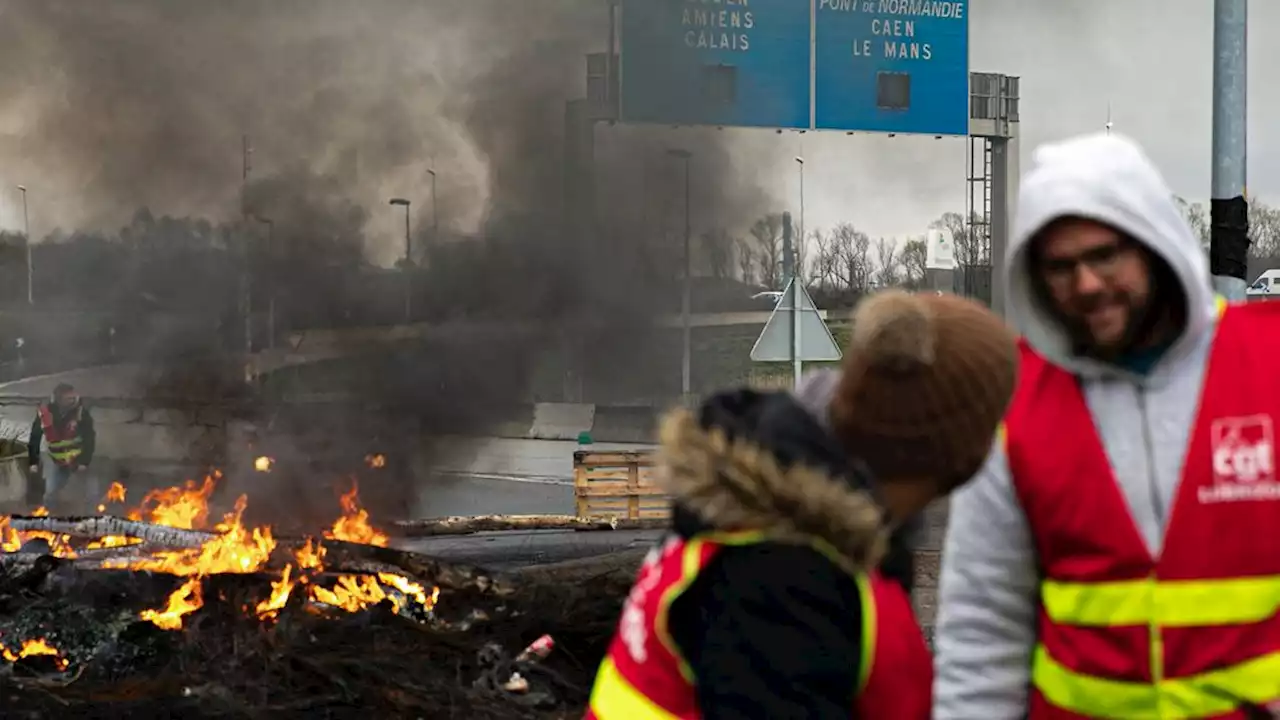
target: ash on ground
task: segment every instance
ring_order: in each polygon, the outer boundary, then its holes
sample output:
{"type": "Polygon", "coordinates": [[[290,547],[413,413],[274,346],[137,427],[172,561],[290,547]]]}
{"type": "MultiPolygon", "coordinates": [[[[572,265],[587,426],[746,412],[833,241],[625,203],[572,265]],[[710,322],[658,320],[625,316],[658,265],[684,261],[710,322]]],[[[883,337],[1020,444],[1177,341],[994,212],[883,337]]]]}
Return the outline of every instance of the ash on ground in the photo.
{"type": "Polygon", "coordinates": [[[581,718],[595,670],[611,638],[627,585],[624,576],[570,583],[554,576],[526,575],[514,594],[501,598],[475,591],[442,592],[429,618],[396,611],[389,602],[352,614],[303,600],[286,605],[273,621],[258,620],[251,608],[270,594],[269,576],[220,574],[202,579],[204,607],[185,618],[181,630],[166,631],[138,617],[143,609],[159,607],[186,578],[126,570],[76,570],[44,556],[35,564],[0,571],[0,702],[6,718],[92,717],[97,718],[454,718],[472,720],[581,718]],[[555,649],[544,659],[516,661],[522,650],[546,634],[555,638],[555,649]]]}

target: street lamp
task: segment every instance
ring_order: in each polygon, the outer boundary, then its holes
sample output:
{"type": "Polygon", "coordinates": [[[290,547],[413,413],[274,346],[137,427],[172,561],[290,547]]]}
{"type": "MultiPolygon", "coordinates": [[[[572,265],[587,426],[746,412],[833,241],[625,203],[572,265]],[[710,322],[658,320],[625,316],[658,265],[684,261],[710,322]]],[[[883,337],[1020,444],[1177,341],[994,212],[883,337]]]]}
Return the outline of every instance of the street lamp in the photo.
{"type": "MultiPolygon", "coordinates": [[[[268,348],[274,350],[276,337],[276,293],[277,283],[273,272],[269,272],[268,277],[268,348]]],[[[258,216],[256,220],[267,227],[267,253],[269,270],[274,271],[275,264],[274,227],[274,220],[258,216]]]]}
{"type": "Polygon", "coordinates": [[[24,223],[24,238],[27,287],[27,301],[29,306],[34,306],[33,281],[32,244],[31,240],[27,197],[28,191],[27,187],[23,185],[16,185],[17,189],[21,192],[22,196],[24,223]]]}
{"type": "Polygon", "coordinates": [[[691,231],[690,172],[692,153],[682,149],[668,149],[667,155],[684,162],[684,200],[685,222],[683,245],[683,275],[681,309],[682,333],[682,374],[681,385],[683,398],[687,400],[691,392],[691,328],[691,231]]]}
{"type": "Polygon", "coordinates": [[[438,249],[439,245],[439,224],[437,186],[438,175],[435,169],[429,169],[428,172],[431,178],[432,229],[432,247],[438,249]]]}
{"type": "Polygon", "coordinates": [[[410,325],[412,316],[412,281],[411,277],[412,255],[410,217],[410,210],[411,202],[404,198],[392,198],[388,203],[393,206],[403,206],[405,211],[405,236],[404,277],[404,303],[405,323],[410,325]]]}
{"type": "Polygon", "coordinates": [[[804,176],[805,162],[803,157],[796,156],[794,159],[799,168],[800,192],[800,208],[798,242],[796,243],[795,262],[793,266],[793,278],[797,278],[801,276],[803,270],[799,266],[800,260],[803,256],[802,251],[803,246],[806,241],[805,228],[805,197],[804,176]]]}

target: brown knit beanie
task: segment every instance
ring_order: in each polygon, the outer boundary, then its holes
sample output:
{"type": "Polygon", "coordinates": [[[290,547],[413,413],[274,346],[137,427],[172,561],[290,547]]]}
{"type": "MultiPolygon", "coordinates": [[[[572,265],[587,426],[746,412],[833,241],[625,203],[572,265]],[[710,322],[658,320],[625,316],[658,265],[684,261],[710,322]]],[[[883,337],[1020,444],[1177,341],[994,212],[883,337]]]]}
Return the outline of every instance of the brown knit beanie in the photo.
{"type": "Polygon", "coordinates": [[[998,315],[978,303],[951,294],[918,294],[887,290],[865,299],[854,312],[852,337],[839,383],[829,407],[832,427],[850,453],[864,460],[877,476],[888,479],[916,477],[939,480],[946,490],[975,474],[984,461],[1015,387],[1018,359],[1015,335],[998,315]]]}

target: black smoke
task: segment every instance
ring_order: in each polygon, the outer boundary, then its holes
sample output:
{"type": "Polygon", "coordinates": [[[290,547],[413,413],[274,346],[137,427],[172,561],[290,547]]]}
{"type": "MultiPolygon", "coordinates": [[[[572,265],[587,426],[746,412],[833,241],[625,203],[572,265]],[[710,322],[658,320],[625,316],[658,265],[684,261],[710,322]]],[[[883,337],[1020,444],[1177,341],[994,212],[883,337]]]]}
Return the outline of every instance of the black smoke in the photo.
{"type": "MultiPolygon", "coordinates": [[[[216,326],[222,365],[192,359],[213,350],[149,337],[141,352],[171,379],[193,364],[234,374],[243,335],[237,316],[242,267],[253,268],[253,305],[260,309],[273,296],[287,329],[398,321],[400,282],[381,270],[403,254],[403,209],[386,204],[393,195],[411,200],[415,320],[521,319],[525,330],[477,336],[437,336],[368,357],[366,371],[328,382],[363,400],[319,418],[315,411],[270,414],[271,426],[285,438],[320,432],[347,456],[361,457],[371,439],[407,453],[424,432],[479,432],[533,394],[549,400],[555,383],[534,389],[534,376],[550,356],[562,357],[566,387],[609,389],[625,383],[637,395],[678,388],[678,358],[654,358],[650,319],[676,304],[683,176],[665,151],[676,146],[694,149],[692,199],[700,226],[739,224],[767,209],[748,155],[729,146],[718,132],[598,126],[592,218],[581,233],[565,224],[565,102],[584,96],[587,53],[606,50],[607,4],[601,0],[364,0],[112,0],[0,0],[0,177],[29,185],[34,234],[67,241],[76,233],[98,233],[130,258],[140,251],[120,228],[138,227],[138,207],[171,223],[167,232],[143,222],[155,247],[124,276],[97,279],[63,265],[54,271],[125,288],[108,294],[122,311],[137,313],[187,291],[185,277],[219,269],[199,327],[216,326]],[[179,253],[164,242],[202,224],[218,262],[191,268],[195,251],[179,253]],[[431,170],[436,172],[437,205],[431,208],[431,170]]],[[[193,394],[191,387],[169,384],[163,394],[193,394]]],[[[230,393],[223,376],[212,395],[230,393]]]]}

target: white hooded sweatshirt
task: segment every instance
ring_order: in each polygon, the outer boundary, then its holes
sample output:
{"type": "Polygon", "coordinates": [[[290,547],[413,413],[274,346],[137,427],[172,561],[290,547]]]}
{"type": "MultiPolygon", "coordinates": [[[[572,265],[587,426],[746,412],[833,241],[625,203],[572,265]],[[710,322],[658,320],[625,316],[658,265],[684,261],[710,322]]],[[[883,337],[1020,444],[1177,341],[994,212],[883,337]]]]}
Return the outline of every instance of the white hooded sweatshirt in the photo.
{"type": "MultiPolygon", "coordinates": [[[[1153,554],[1160,553],[1168,513],[1182,472],[1185,450],[1197,407],[1217,314],[1206,255],[1158,171],[1135,143],[1120,136],[1096,134],[1044,146],[1035,151],[1032,167],[1023,179],[1013,237],[1005,266],[1011,319],[1030,344],[1050,362],[1077,375],[1094,422],[1132,516],[1153,554]],[[1137,375],[1117,366],[1074,356],[1066,333],[1033,296],[1028,257],[1028,242],[1049,223],[1066,215],[1093,218],[1124,231],[1166,259],[1183,286],[1189,306],[1187,326],[1148,373],[1137,375]]],[[[1037,557],[1025,514],[1014,491],[1003,447],[996,447],[981,474],[954,496],[943,556],[936,635],[935,720],[1012,720],[1025,717],[1030,689],[1031,654],[1036,640],[1039,575],[1037,557]]],[[[1079,453],[1079,448],[1047,447],[1044,453],[1079,453]]]]}

